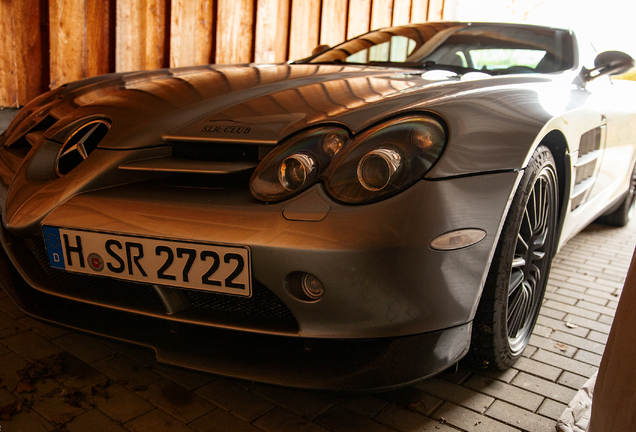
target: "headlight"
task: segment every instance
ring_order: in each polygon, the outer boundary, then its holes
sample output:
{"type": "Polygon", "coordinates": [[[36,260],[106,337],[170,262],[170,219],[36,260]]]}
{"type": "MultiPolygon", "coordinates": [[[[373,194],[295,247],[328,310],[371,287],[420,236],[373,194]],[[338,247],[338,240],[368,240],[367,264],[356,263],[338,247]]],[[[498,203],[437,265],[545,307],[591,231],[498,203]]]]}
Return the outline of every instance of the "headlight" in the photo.
{"type": "Polygon", "coordinates": [[[254,197],[265,202],[272,202],[284,200],[308,188],[318,180],[330,164],[334,156],[339,153],[349,138],[348,132],[341,128],[328,126],[303,132],[293,137],[279,146],[267,155],[253,173],[251,181],[251,190],[254,197]]]}
{"type": "Polygon", "coordinates": [[[377,201],[396,194],[413,184],[428,171],[441,155],[445,141],[445,132],[441,124],[435,119],[418,115],[412,115],[383,123],[369,129],[353,140],[333,161],[324,176],[327,192],[334,198],[343,202],[356,204],[377,201]]]}
{"type": "Polygon", "coordinates": [[[358,164],[357,173],[358,180],[363,187],[370,191],[380,191],[386,187],[393,176],[400,168],[402,159],[399,153],[394,150],[386,148],[381,148],[372,151],[364,156],[358,164]]]}
{"type": "Polygon", "coordinates": [[[441,155],[446,138],[443,126],[434,118],[421,115],[411,115],[376,125],[350,140],[349,135],[344,129],[329,126],[307,131],[293,137],[267,155],[254,172],[251,181],[251,191],[256,198],[266,202],[282,201],[306,189],[320,180],[324,181],[327,192],[338,201],[355,204],[377,201],[396,194],[410,186],[424,175],[441,155]]]}

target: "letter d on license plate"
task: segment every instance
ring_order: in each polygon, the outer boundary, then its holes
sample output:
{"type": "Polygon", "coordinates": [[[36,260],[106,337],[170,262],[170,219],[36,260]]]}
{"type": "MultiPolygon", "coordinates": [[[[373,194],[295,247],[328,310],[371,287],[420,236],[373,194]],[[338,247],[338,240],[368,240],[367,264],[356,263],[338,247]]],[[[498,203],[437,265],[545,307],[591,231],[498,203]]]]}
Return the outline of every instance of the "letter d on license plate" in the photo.
{"type": "Polygon", "coordinates": [[[250,251],[248,247],[190,242],[94,232],[45,226],[43,231],[50,267],[73,272],[111,277],[129,281],[163,285],[245,296],[251,296],[251,274],[250,251]]]}

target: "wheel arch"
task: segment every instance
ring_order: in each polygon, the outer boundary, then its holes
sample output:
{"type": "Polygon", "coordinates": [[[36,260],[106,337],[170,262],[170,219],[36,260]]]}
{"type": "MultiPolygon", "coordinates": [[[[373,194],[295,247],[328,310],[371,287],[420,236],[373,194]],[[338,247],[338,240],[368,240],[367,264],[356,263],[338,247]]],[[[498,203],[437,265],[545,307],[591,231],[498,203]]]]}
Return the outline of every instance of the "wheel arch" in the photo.
{"type": "Polygon", "coordinates": [[[557,224],[558,232],[555,241],[557,245],[560,244],[559,239],[567,211],[571,190],[570,185],[572,172],[569,151],[569,147],[565,136],[560,130],[552,130],[543,137],[538,145],[545,145],[551,152],[556,164],[558,180],[558,209],[557,224]]]}

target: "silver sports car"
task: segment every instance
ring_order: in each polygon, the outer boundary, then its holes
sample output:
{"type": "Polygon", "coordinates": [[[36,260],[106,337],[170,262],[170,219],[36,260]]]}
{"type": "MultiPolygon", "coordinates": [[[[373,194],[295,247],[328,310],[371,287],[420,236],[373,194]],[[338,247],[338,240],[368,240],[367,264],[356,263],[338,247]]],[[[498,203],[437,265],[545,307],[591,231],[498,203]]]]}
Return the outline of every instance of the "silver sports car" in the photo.
{"type": "Polygon", "coordinates": [[[502,369],[514,364],[528,344],[542,301],[552,258],[559,247],[597,217],[622,226],[632,217],[635,193],[636,93],[628,82],[612,82],[609,76],[629,70],[635,61],[623,52],[609,51],[597,55],[591,45],[573,31],[525,25],[441,22],[390,28],[370,32],[333,48],[319,47],[311,58],[286,64],[205,66],[107,75],[70,83],[41,95],[23,108],[0,139],[1,285],[22,310],[38,319],[154,348],[160,362],[251,380],[302,388],[364,390],[401,386],[446,369],[468,354],[474,364],[502,369]]]}

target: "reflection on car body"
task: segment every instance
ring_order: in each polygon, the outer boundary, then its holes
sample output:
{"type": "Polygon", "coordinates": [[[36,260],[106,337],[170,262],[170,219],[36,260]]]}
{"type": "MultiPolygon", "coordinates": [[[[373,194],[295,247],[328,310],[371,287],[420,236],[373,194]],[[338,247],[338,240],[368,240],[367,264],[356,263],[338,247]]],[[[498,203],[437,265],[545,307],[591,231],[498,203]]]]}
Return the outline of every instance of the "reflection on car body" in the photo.
{"type": "Polygon", "coordinates": [[[376,30],[300,61],[275,65],[219,65],[112,74],[70,83],[42,95],[24,107],[0,138],[0,210],[2,214],[2,286],[16,304],[33,317],[93,333],[152,347],[162,362],[234,377],[303,388],[362,390],[394,388],[439,372],[467,355],[477,365],[504,370],[520,357],[530,338],[542,301],[552,258],[560,246],[598,216],[610,224],[625,225],[632,216],[634,200],[634,90],[629,83],[614,83],[608,77],[633,67],[633,59],[621,52],[596,53],[580,36],[569,30],[510,24],[441,22],[376,30]]]}

